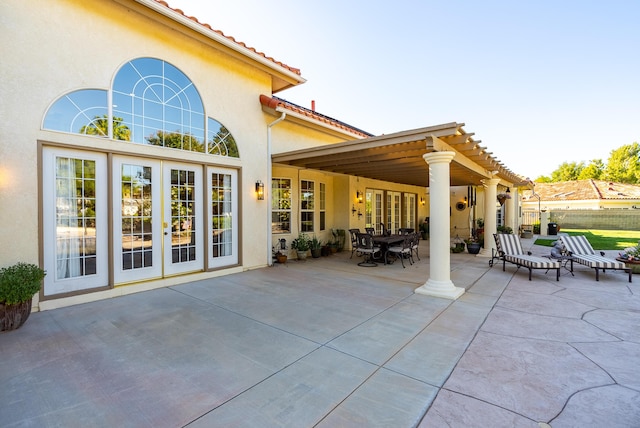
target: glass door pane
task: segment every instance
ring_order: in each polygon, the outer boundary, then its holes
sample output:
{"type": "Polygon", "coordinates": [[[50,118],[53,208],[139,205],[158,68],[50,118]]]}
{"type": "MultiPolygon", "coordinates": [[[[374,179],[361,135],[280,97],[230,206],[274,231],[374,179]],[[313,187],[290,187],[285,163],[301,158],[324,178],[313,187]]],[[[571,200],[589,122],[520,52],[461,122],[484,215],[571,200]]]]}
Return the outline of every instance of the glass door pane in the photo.
{"type": "Polygon", "coordinates": [[[407,228],[411,228],[415,229],[416,227],[415,221],[416,207],[416,202],[417,196],[414,194],[404,194],[404,206],[403,221],[404,225],[403,227],[407,228]]]}
{"type": "Polygon", "coordinates": [[[201,167],[192,165],[167,163],[163,166],[164,182],[164,219],[163,223],[164,233],[164,266],[166,275],[192,271],[202,270],[204,266],[203,227],[203,214],[201,204],[203,194],[202,171],[201,167]]]}
{"type": "Polygon", "coordinates": [[[396,233],[400,226],[401,195],[401,192],[396,192],[388,191],[387,195],[386,222],[385,222],[387,229],[391,231],[392,233],[396,233]]]}
{"type": "Polygon", "coordinates": [[[160,162],[154,161],[119,157],[115,157],[113,166],[114,176],[113,189],[114,211],[114,245],[115,283],[121,283],[158,277],[162,275],[161,249],[160,180],[160,162]]]}
{"type": "Polygon", "coordinates": [[[237,194],[237,170],[210,167],[207,170],[207,192],[209,196],[208,213],[208,235],[211,240],[209,244],[208,263],[208,268],[238,264],[238,224],[237,211],[238,207],[237,194]]]}
{"type": "Polygon", "coordinates": [[[47,273],[44,284],[44,295],[65,293],[108,285],[107,218],[106,156],[83,151],[47,148],[43,149],[43,190],[44,262],[47,273]]]}

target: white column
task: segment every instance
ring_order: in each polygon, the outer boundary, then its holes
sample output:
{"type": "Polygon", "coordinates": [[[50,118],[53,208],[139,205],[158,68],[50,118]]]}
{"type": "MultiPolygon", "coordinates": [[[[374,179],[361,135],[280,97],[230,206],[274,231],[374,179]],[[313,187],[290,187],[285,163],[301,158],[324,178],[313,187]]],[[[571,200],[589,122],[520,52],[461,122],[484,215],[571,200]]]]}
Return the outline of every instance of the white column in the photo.
{"type": "Polygon", "coordinates": [[[465,292],[464,288],[455,287],[450,278],[450,205],[449,200],[450,178],[450,164],[456,152],[446,151],[428,153],[422,156],[429,166],[430,214],[430,276],[425,284],[415,290],[415,293],[451,299],[457,299],[465,292]]]}
{"type": "Polygon", "coordinates": [[[497,200],[497,185],[501,179],[493,178],[491,179],[482,180],[484,188],[484,246],[477,256],[480,257],[492,257],[492,249],[495,250],[496,246],[493,235],[497,232],[496,218],[497,214],[496,206],[497,200]]]}
{"type": "Polygon", "coordinates": [[[511,199],[507,199],[505,202],[505,226],[512,227],[514,235],[519,233],[517,229],[515,220],[517,211],[517,204],[516,206],[517,198],[515,190],[510,192],[511,199]]]}

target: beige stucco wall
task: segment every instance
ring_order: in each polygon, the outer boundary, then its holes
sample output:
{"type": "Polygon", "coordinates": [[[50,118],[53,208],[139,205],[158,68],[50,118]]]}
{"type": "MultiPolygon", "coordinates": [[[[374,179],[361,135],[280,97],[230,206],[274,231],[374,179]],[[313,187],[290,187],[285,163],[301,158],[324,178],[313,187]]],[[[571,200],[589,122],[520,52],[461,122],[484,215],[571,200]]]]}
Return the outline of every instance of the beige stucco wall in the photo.
{"type": "MultiPolygon", "coordinates": [[[[271,78],[267,73],[225,54],[211,49],[200,35],[189,36],[159,24],[142,13],[153,13],[132,1],[129,9],[116,2],[97,0],[59,0],[50,2],[14,0],[0,1],[0,25],[3,42],[3,59],[0,63],[0,91],[2,98],[0,113],[3,119],[0,129],[0,220],[0,267],[19,261],[39,263],[41,237],[39,231],[40,198],[38,194],[39,184],[38,144],[90,148],[112,152],[135,153],[142,156],[179,159],[200,163],[234,167],[239,170],[241,220],[241,261],[245,268],[265,265],[267,258],[264,224],[254,219],[266,217],[267,203],[255,199],[254,184],[256,180],[266,181],[268,171],[265,116],[258,100],[259,94],[270,94],[271,78]],[[197,88],[203,101],[206,115],[214,118],[226,126],[235,137],[241,156],[240,160],[108,140],[41,130],[43,118],[50,105],[61,96],[74,90],[94,88],[108,90],[119,68],[128,61],[140,57],[154,57],[171,63],[187,75],[197,88]]],[[[167,18],[158,18],[163,24],[173,25],[167,18]]]]}

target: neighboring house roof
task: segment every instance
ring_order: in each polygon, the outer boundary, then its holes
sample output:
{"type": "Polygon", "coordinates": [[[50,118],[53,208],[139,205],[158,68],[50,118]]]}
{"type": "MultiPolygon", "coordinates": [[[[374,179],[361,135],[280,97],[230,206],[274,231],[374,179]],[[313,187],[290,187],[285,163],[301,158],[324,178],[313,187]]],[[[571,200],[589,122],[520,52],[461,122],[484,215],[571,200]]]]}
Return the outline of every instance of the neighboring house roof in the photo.
{"type": "MultiPolygon", "coordinates": [[[[535,183],[535,193],[544,201],[573,201],[596,200],[636,200],[640,199],[640,185],[617,183],[600,180],[589,179],[583,180],[548,183],[535,183]]],[[[536,200],[531,190],[522,191],[523,201],[536,200]]]]}
{"type": "Polygon", "coordinates": [[[304,117],[305,118],[314,120],[340,129],[356,136],[366,138],[374,135],[333,118],[316,112],[316,111],[306,108],[277,97],[269,97],[265,95],[260,95],[260,103],[267,108],[274,110],[280,108],[304,117]]]}
{"type": "Polygon", "coordinates": [[[222,31],[214,29],[208,24],[200,22],[196,17],[186,15],[181,9],[173,8],[164,0],[134,0],[137,2],[166,16],[177,22],[187,26],[212,40],[219,43],[249,59],[256,61],[265,65],[270,69],[278,72],[281,76],[273,76],[273,92],[277,92],[292,86],[304,83],[306,80],[302,78],[300,69],[289,66],[241,42],[230,36],[225,35],[222,31]]]}

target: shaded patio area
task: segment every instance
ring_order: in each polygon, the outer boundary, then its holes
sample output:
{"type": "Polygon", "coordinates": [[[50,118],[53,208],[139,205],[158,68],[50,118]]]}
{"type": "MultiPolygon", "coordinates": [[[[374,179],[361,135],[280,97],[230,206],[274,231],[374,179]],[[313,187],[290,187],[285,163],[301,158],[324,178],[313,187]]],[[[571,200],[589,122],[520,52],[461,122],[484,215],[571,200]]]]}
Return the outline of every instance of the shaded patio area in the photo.
{"type": "MultiPolygon", "coordinates": [[[[429,276],[428,242],[421,241],[420,261],[403,269],[400,263],[363,269],[348,251],[327,257],[286,264],[97,302],[32,314],[22,329],[0,335],[0,422],[1,426],[243,427],[374,426],[397,427],[483,426],[537,427],[546,422],[554,427],[577,426],[629,427],[640,423],[640,277],[629,284],[624,273],[606,271],[596,283],[593,271],[578,266],[573,277],[564,270],[558,283],[553,272],[536,271],[529,282],[527,272],[512,265],[488,267],[488,259],[463,253],[451,255],[451,280],[467,292],[455,301],[413,294],[429,276]]],[[[522,243],[541,256],[549,251],[525,239],[522,243]]]]}

